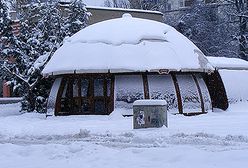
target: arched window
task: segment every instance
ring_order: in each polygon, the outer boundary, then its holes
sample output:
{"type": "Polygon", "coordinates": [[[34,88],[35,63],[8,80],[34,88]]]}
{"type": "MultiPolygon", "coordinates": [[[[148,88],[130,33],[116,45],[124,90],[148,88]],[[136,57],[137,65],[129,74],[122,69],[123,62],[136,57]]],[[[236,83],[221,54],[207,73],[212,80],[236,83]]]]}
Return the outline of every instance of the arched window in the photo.
{"type": "Polygon", "coordinates": [[[148,79],[149,91],[150,99],[162,99],[167,101],[168,106],[168,110],[172,113],[178,113],[178,105],[175,88],[171,75],[148,75],[148,79]]]}
{"type": "Polygon", "coordinates": [[[132,109],[133,105],[133,103],[135,100],[144,99],[144,90],[142,76],[140,75],[117,75],[115,78],[115,107],[118,108],[123,108],[132,109]]]}

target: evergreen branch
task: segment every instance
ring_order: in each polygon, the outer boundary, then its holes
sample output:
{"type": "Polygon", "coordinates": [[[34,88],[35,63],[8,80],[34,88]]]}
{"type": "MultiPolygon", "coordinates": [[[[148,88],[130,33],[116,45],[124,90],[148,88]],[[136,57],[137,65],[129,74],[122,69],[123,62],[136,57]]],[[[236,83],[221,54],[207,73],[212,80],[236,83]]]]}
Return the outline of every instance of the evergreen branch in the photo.
{"type": "Polygon", "coordinates": [[[30,87],[30,85],[28,81],[28,80],[21,76],[23,75],[19,74],[18,74],[10,70],[6,65],[6,60],[2,66],[6,71],[12,75],[16,76],[16,77],[24,82],[30,87]]]}

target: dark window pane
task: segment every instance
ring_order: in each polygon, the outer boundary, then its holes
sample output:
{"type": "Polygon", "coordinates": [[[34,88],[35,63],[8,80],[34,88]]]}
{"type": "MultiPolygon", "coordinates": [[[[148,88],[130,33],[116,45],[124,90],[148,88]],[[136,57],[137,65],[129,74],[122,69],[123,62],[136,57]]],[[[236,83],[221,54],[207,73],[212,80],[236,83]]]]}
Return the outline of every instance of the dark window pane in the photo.
{"type": "Polygon", "coordinates": [[[82,97],[86,97],[90,95],[88,95],[89,91],[89,80],[87,79],[82,79],[81,82],[81,93],[82,97]]]}
{"type": "Polygon", "coordinates": [[[107,79],[107,96],[110,96],[111,92],[111,79],[107,79]]]}
{"type": "Polygon", "coordinates": [[[70,108],[69,101],[67,98],[62,98],[61,101],[61,112],[70,112],[70,108]]]}
{"type": "Polygon", "coordinates": [[[102,114],[106,113],[105,108],[105,104],[103,100],[95,100],[94,105],[95,105],[94,109],[95,107],[95,113],[98,114],[102,114]]]}
{"type": "Polygon", "coordinates": [[[83,100],[82,103],[82,112],[89,112],[90,110],[90,108],[88,100],[83,100]]]}
{"type": "Polygon", "coordinates": [[[72,109],[73,113],[78,114],[81,112],[80,103],[80,99],[74,99],[72,103],[74,103],[72,105],[72,109]]]}
{"type": "Polygon", "coordinates": [[[102,79],[95,79],[94,82],[94,96],[104,96],[103,88],[104,82],[104,80],[102,79]]]}

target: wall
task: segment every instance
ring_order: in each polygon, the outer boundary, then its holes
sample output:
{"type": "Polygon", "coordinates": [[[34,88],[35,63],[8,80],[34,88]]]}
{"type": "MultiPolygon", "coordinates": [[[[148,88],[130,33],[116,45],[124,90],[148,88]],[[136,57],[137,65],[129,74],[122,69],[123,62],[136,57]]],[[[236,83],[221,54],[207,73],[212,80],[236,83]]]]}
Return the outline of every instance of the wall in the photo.
{"type": "MultiPolygon", "coordinates": [[[[163,22],[163,15],[161,12],[153,11],[149,11],[130,9],[115,8],[101,7],[94,7],[86,6],[88,13],[89,11],[92,15],[89,20],[89,25],[106,20],[117,18],[121,18],[124,13],[128,13],[135,17],[154,20],[161,22],[163,22]]],[[[64,10],[68,7],[67,4],[61,4],[60,7],[63,13],[63,16],[66,16],[67,14],[66,10],[64,10]]]]}
{"type": "Polygon", "coordinates": [[[91,7],[86,7],[89,13],[90,12],[92,15],[89,21],[89,25],[102,21],[110,19],[119,18],[125,13],[129,13],[130,14],[134,17],[142,18],[147,19],[155,20],[161,22],[163,21],[163,14],[159,12],[153,11],[147,11],[137,10],[127,9],[109,8],[91,7]]]}

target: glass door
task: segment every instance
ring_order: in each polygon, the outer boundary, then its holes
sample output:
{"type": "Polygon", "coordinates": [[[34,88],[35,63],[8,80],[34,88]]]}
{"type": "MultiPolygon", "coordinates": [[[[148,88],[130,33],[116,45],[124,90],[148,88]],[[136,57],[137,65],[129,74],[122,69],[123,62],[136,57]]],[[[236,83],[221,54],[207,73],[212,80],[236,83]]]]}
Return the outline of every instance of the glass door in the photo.
{"type": "Polygon", "coordinates": [[[101,78],[94,78],[94,82],[93,84],[94,86],[93,91],[94,93],[93,98],[94,114],[108,114],[112,112],[113,100],[112,91],[113,93],[113,87],[112,83],[113,83],[111,79],[107,77],[103,77],[101,78]]]}
{"type": "Polygon", "coordinates": [[[56,115],[79,115],[77,114],[85,115],[89,114],[102,115],[109,114],[113,111],[114,101],[114,93],[113,95],[114,85],[113,78],[108,77],[105,75],[93,75],[91,76],[81,76],[66,78],[63,79],[63,83],[61,87],[60,100],[59,99],[56,115]]]}

